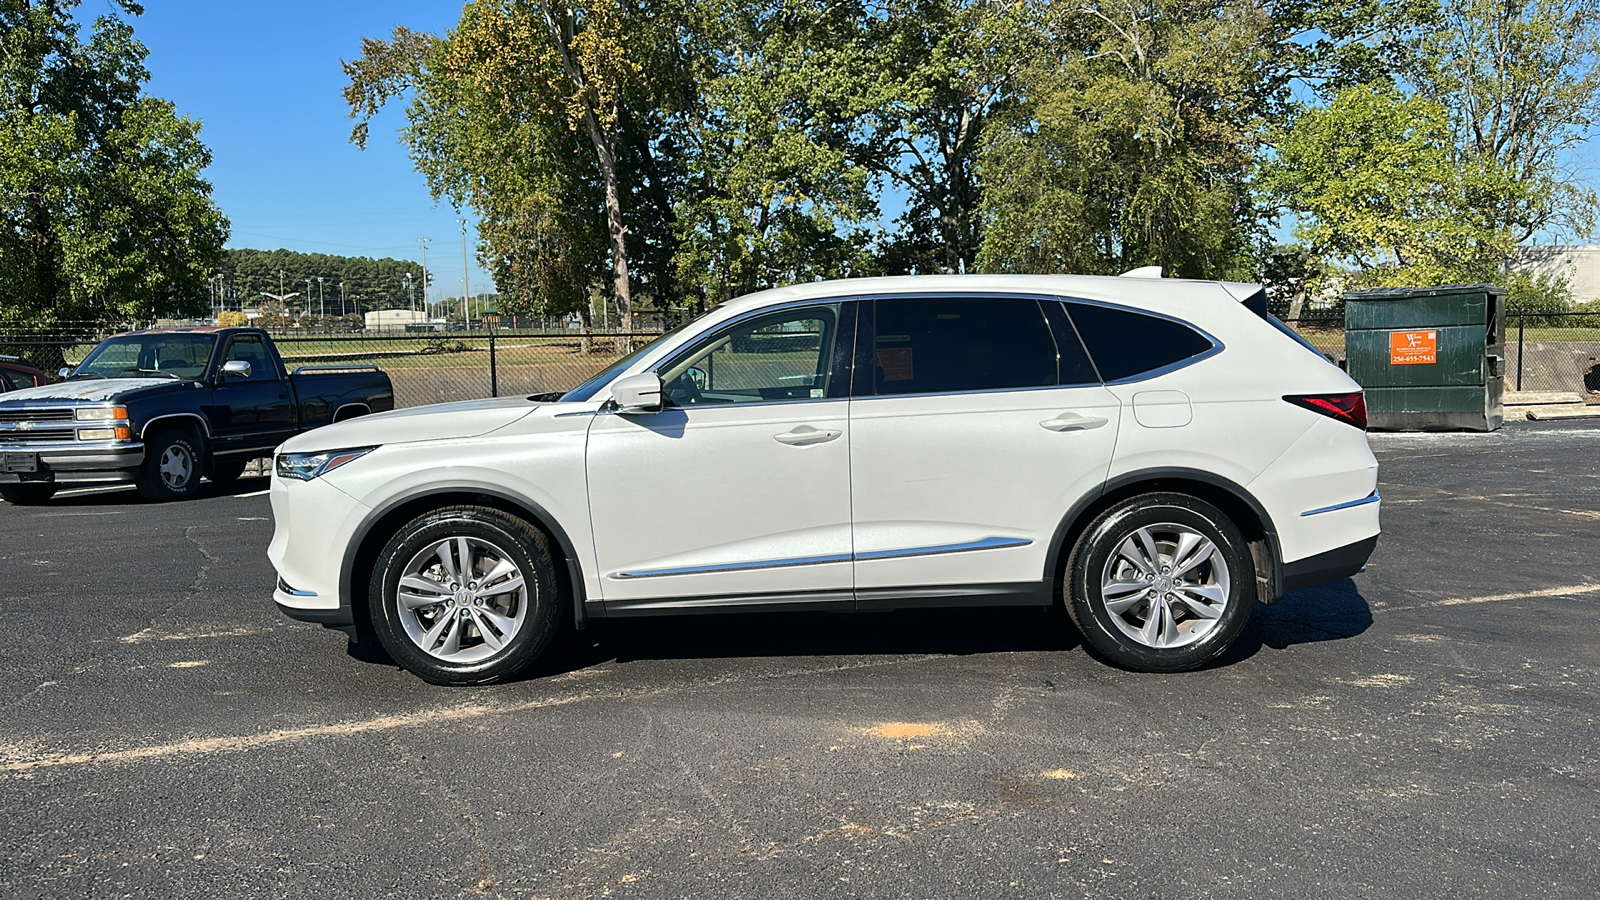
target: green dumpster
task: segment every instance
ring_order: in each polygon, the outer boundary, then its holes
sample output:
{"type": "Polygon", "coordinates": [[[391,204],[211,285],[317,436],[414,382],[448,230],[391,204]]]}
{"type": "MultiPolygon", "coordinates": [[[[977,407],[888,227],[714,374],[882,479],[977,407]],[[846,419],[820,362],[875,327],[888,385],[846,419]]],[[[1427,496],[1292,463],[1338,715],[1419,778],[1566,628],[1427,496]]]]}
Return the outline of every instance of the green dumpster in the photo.
{"type": "Polygon", "coordinates": [[[1493,431],[1503,423],[1505,289],[1479,284],[1412,288],[1388,288],[1353,291],[1344,294],[1346,355],[1349,374],[1363,387],[1371,429],[1493,431]]]}

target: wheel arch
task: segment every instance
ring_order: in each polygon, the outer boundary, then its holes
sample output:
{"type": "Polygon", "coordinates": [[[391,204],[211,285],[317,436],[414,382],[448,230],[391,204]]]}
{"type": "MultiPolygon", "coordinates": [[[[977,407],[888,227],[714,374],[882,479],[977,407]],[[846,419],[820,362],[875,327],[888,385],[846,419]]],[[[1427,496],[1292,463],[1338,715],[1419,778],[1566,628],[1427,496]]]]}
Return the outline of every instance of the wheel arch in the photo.
{"type": "Polygon", "coordinates": [[[1248,543],[1256,572],[1257,597],[1260,602],[1273,603],[1282,597],[1284,583],[1282,557],[1277,534],[1270,514],[1246,489],[1228,479],[1202,470],[1179,468],[1157,468],[1126,473],[1110,480],[1074,504],[1058,526],[1046,558],[1044,578],[1055,585],[1055,596],[1059,597],[1065,582],[1065,567],[1072,548],[1098,515],[1123,500],[1143,493],[1168,492],[1190,495],[1213,505],[1229,517],[1244,535],[1248,543]]]}
{"type": "Polygon", "coordinates": [[[524,498],[486,485],[436,485],[419,492],[400,495],[373,510],[357,529],[342,561],[340,579],[341,605],[347,606],[354,628],[364,636],[370,633],[371,623],[366,586],[383,547],[402,525],[432,510],[459,505],[487,506],[521,518],[544,533],[551,541],[561,558],[554,561],[556,582],[569,591],[574,626],[580,630],[587,626],[584,585],[578,554],[571,540],[553,516],[542,507],[524,498]]]}

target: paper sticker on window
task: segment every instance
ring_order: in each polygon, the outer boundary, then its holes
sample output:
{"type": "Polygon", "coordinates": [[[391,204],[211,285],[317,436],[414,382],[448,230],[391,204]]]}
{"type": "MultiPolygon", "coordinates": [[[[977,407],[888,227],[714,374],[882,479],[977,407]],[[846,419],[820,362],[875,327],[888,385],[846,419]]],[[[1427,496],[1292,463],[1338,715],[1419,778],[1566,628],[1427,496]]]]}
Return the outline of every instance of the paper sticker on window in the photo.
{"type": "Polygon", "coordinates": [[[823,398],[824,394],[823,389],[813,388],[809,392],[809,397],[813,399],[823,398]]]}
{"type": "Polygon", "coordinates": [[[882,372],[882,381],[890,382],[913,380],[914,376],[912,347],[884,348],[876,351],[877,366],[882,372]]]}
{"type": "Polygon", "coordinates": [[[1437,331],[1398,331],[1390,333],[1391,357],[1391,365],[1437,364],[1437,331]]]}

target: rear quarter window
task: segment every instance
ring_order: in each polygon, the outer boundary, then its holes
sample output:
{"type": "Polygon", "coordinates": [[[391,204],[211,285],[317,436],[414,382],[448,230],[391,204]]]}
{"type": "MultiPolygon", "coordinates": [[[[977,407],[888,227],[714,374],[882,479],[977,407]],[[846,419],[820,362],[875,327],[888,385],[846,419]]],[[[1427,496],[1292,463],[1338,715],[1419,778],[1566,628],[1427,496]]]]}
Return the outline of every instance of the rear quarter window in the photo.
{"type": "Polygon", "coordinates": [[[1211,340],[1192,328],[1178,321],[1128,310],[1069,301],[1066,305],[1071,319],[1104,381],[1111,382],[1133,378],[1190,360],[1208,352],[1215,346],[1211,340]]]}

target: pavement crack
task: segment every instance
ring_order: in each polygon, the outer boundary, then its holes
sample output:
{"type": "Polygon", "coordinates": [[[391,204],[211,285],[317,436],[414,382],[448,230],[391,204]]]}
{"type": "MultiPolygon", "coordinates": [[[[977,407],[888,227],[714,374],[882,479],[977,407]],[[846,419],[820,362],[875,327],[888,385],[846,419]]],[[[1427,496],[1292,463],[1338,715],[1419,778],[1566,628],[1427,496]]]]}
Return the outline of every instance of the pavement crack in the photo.
{"type": "Polygon", "coordinates": [[[428,773],[417,761],[412,759],[392,736],[386,736],[386,742],[396,760],[409,769],[412,776],[419,782],[435,789],[459,812],[461,820],[468,824],[467,833],[476,853],[477,879],[470,889],[481,895],[497,897],[502,896],[499,885],[492,873],[488,849],[483,837],[482,821],[473,811],[470,804],[452,790],[448,784],[428,773]]]}

